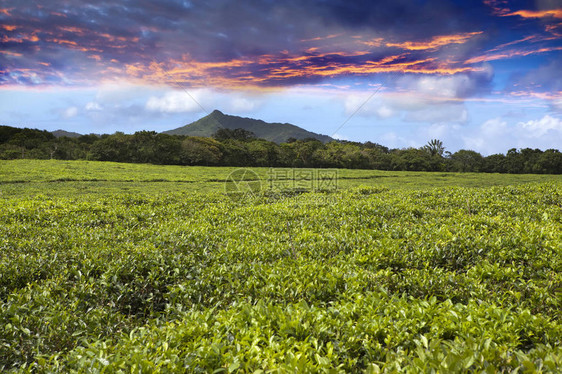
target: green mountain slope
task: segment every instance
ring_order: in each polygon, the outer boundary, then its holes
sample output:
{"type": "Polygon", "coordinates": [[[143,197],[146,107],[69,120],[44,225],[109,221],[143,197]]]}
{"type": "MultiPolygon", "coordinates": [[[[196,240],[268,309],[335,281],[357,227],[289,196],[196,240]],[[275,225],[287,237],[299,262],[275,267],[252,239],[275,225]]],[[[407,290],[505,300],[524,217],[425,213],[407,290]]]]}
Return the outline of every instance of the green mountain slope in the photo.
{"type": "Polygon", "coordinates": [[[51,132],[54,136],[58,138],[60,137],[64,137],[77,138],[81,136],[82,136],[82,134],[74,132],[64,131],[66,130],[58,129],[60,130],[52,131],[51,132]]]}
{"type": "Polygon", "coordinates": [[[257,137],[279,143],[287,141],[290,138],[302,139],[307,138],[315,138],[325,143],[333,140],[331,137],[311,132],[294,125],[286,123],[269,123],[259,120],[223,114],[222,112],[215,110],[210,114],[190,124],[172,130],[166,131],[163,133],[174,135],[182,135],[210,137],[220,128],[234,129],[241,128],[254,133],[257,137]]]}

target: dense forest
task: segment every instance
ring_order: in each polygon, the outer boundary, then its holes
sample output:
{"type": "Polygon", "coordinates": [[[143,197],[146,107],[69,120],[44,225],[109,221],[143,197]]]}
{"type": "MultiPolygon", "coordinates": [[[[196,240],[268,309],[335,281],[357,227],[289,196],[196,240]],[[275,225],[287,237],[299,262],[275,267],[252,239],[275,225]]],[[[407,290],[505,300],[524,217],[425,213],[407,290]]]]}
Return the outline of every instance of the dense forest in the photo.
{"type": "Polygon", "coordinates": [[[119,132],[111,135],[84,135],[77,137],[58,137],[47,131],[0,126],[0,159],[32,158],[37,159],[88,160],[181,165],[254,166],[335,168],[424,171],[485,172],[510,173],[535,173],[562,174],[562,153],[554,148],[544,151],[529,148],[508,150],[506,154],[496,154],[485,157],[475,151],[462,150],[452,153],[446,151],[441,141],[432,139],[422,148],[390,149],[379,144],[368,142],[333,141],[325,144],[316,139],[292,140],[280,144],[257,138],[252,133],[242,129],[220,129],[211,137],[195,137],[163,134],[149,131],[140,131],[130,135],[119,132]]]}

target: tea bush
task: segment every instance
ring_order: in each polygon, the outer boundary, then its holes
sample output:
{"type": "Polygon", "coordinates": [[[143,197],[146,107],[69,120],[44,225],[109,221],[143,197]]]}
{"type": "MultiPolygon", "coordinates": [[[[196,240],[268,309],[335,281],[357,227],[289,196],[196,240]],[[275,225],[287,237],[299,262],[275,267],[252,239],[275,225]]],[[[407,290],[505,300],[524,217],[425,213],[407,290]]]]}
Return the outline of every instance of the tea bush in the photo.
{"type": "Polygon", "coordinates": [[[122,193],[15,196],[1,196],[0,205],[0,370],[7,372],[363,372],[556,372],[562,365],[562,183],[552,182],[481,188],[447,187],[413,190],[401,190],[378,185],[349,188],[331,192],[291,194],[273,197],[265,193],[235,201],[218,192],[122,193]]]}

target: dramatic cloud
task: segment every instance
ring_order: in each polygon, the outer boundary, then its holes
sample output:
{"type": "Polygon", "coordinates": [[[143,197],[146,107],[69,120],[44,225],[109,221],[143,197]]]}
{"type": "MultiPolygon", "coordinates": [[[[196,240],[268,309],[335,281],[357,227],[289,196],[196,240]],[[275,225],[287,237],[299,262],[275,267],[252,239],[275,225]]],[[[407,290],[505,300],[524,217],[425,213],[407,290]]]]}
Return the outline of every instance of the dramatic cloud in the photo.
{"type": "Polygon", "coordinates": [[[535,11],[529,10],[521,10],[513,12],[506,14],[506,16],[514,16],[516,15],[525,18],[557,18],[562,19],[562,9],[552,9],[550,10],[535,11]]]}
{"type": "MultiPolygon", "coordinates": [[[[474,12],[487,10],[485,5],[429,0],[420,5],[405,0],[377,2],[362,0],[349,4],[340,0],[300,2],[289,0],[272,2],[263,0],[191,2],[170,0],[154,2],[119,1],[115,4],[69,0],[61,4],[51,3],[39,5],[33,1],[9,1],[5,12],[0,13],[2,24],[0,64],[0,85],[92,85],[104,81],[123,79],[151,84],[182,84],[192,87],[279,87],[305,83],[310,84],[341,77],[400,73],[448,75],[481,70],[480,62],[514,56],[513,52],[479,55],[480,48],[490,40],[483,30],[489,27],[489,21],[474,12]],[[455,18],[455,23],[441,21],[455,18]]],[[[553,45],[530,46],[521,55],[557,51],[553,45]]],[[[544,10],[528,13],[519,9],[508,14],[559,14],[554,11],[544,10]]],[[[500,17],[508,24],[514,17],[500,17]]]]}
{"type": "Polygon", "coordinates": [[[401,43],[386,43],[386,46],[391,47],[396,47],[409,50],[430,50],[438,48],[444,46],[452,44],[462,44],[466,42],[471,38],[477,35],[482,34],[482,30],[477,32],[464,33],[456,35],[451,35],[437,36],[433,37],[430,41],[424,42],[413,42],[409,41],[401,43]]]}
{"type": "MultiPolygon", "coordinates": [[[[16,125],[36,119],[39,123],[60,128],[64,123],[94,132],[145,128],[172,129],[215,109],[276,121],[288,121],[329,134],[348,118],[378,125],[359,134],[365,139],[396,146],[419,144],[413,137],[443,136],[459,147],[482,144],[501,138],[519,144],[552,144],[548,137],[558,135],[557,122],[562,111],[562,85],[560,78],[562,55],[562,2],[558,0],[489,0],[475,1],[453,0],[353,0],[273,0],[214,0],[202,1],[170,0],[64,1],[5,0],[0,7],[0,121],[16,125]],[[508,122],[501,114],[526,109],[519,106],[528,105],[534,116],[521,119],[521,124],[508,122]],[[381,92],[371,98],[373,91],[382,86],[381,92]],[[470,103],[483,103],[476,111],[470,103]],[[324,131],[327,122],[335,125],[324,131]],[[394,129],[383,133],[384,126],[394,129]],[[487,137],[491,131],[500,135],[487,137]]],[[[353,121],[337,132],[341,138],[352,138],[353,121]]]]}

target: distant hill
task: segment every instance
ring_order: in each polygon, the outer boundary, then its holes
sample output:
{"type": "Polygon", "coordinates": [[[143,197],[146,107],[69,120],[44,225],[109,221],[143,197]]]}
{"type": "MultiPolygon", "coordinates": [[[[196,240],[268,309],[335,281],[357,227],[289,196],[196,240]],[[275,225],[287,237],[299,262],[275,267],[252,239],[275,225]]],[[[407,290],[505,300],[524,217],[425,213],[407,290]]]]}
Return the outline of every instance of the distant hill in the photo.
{"type": "Polygon", "coordinates": [[[71,132],[59,129],[60,130],[51,131],[51,132],[54,136],[58,138],[61,137],[77,138],[83,135],[75,132],[71,132]]]}
{"type": "Polygon", "coordinates": [[[208,137],[212,136],[218,129],[224,128],[233,130],[239,128],[253,132],[257,137],[278,143],[286,142],[290,138],[301,139],[310,138],[314,138],[326,143],[333,140],[331,137],[311,132],[294,125],[286,123],[269,123],[259,120],[223,114],[222,112],[215,110],[210,114],[188,125],[164,132],[165,134],[176,135],[182,135],[208,137]]]}

